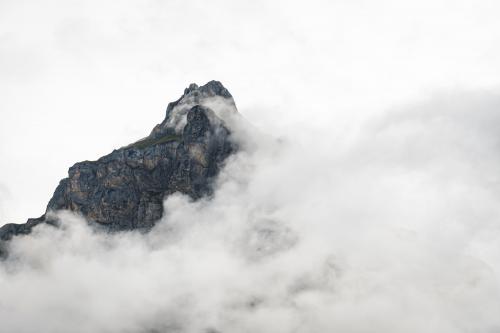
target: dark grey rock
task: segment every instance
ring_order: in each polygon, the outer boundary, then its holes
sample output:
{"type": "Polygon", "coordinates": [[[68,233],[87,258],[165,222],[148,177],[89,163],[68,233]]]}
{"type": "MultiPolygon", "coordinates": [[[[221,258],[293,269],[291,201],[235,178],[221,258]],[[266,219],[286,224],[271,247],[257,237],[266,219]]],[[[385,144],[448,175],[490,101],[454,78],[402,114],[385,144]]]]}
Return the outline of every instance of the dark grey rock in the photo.
{"type": "MultiPolygon", "coordinates": [[[[69,169],[68,178],[61,180],[47,206],[46,212],[66,209],[81,214],[91,222],[111,230],[150,229],[163,214],[163,201],[166,196],[175,192],[181,192],[195,199],[212,194],[212,181],[226,158],[237,149],[237,145],[231,140],[229,127],[219,112],[212,110],[208,105],[222,105],[226,112],[237,113],[233,99],[228,90],[218,81],[212,81],[199,88],[195,83],[186,88],[182,97],[168,106],[165,119],[155,127],[149,136],[100,158],[96,161],[86,161],[77,163],[69,169]]],[[[37,219],[30,219],[24,224],[7,224],[0,228],[0,242],[4,242],[19,234],[28,234],[33,227],[41,223],[57,223],[45,217],[51,214],[45,214],[37,219]]],[[[0,244],[0,254],[5,248],[5,244],[0,244]]]]}

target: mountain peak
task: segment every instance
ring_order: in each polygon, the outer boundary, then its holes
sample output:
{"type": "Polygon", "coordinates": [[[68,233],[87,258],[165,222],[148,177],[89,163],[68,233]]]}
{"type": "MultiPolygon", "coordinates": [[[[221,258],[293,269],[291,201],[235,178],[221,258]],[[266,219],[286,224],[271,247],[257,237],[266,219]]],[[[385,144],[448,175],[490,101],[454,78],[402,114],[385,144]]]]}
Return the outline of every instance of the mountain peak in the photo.
{"type": "Polygon", "coordinates": [[[180,133],[186,123],[186,117],[189,110],[196,105],[200,105],[213,111],[217,118],[223,121],[227,120],[231,115],[237,114],[237,109],[233,98],[229,91],[225,88],[221,82],[213,80],[199,87],[196,83],[191,83],[184,91],[183,95],[177,100],[168,104],[164,120],[154,128],[148,137],[157,137],[165,135],[165,133],[180,133]]]}
{"type": "Polygon", "coordinates": [[[232,98],[232,96],[228,90],[223,86],[221,82],[213,80],[207,83],[203,86],[199,88],[200,91],[208,94],[212,94],[215,96],[220,96],[226,98],[232,98]]]}
{"type": "Polygon", "coordinates": [[[196,95],[201,95],[206,97],[210,97],[219,96],[225,98],[232,98],[232,95],[230,93],[223,85],[220,81],[212,80],[203,85],[199,86],[195,83],[191,83],[184,91],[183,97],[193,94],[196,95]]]}
{"type": "Polygon", "coordinates": [[[0,228],[0,258],[2,254],[2,242],[9,240],[12,236],[29,233],[33,227],[41,223],[56,224],[49,213],[58,210],[69,210],[82,215],[91,222],[111,230],[150,229],[163,214],[163,198],[177,191],[196,199],[211,193],[212,180],[217,174],[226,157],[235,152],[238,148],[231,138],[231,130],[224,118],[230,118],[228,113],[237,114],[235,103],[229,91],[218,81],[211,81],[202,86],[191,83],[178,100],[169,104],[164,121],[156,126],[148,137],[111,152],[95,161],[78,162],[69,169],[67,178],[61,180],[48,204],[46,212],[41,218],[28,220],[26,224],[9,224],[0,228]]]}
{"type": "Polygon", "coordinates": [[[232,99],[232,96],[228,90],[220,81],[212,80],[203,85],[199,86],[195,83],[191,83],[188,87],[184,89],[184,93],[179,100],[191,97],[205,98],[214,97],[221,97],[227,99],[232,99]]]}

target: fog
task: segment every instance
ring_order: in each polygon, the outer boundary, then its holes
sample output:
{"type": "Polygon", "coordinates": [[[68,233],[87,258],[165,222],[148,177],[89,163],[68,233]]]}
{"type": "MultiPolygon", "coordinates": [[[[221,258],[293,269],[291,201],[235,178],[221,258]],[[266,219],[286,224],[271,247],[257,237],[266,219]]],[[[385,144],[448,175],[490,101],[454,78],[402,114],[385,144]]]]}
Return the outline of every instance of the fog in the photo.
{"type": "Polygon", "coordinates": [[[500,80],[500,30],[498,1],[418,0],[251,1],[118,1],[2,0],[0,6],[0,223],[20,223],[41,215],[59,180],[66,176],[68,167],[81,160],[92,160],[146,136],[163,118],[166,104],[177,99],[188,84],[220,80],[232,94],[249,130],[235,129],[234,135],[244,149],[229,158],[216,181],[213,197],[194,202],[178,193],[165,199],[165,215],[151,232],[100,233],[88,227],[86,220],[69,212],[54,212],[61,222],[60,228],[43,225],[9,243],[9,259],[0,263],[0,332],[186,333],[293,332],[411,332],[467,333],[500,332],[500,80]]]}
{"type": "Polygon", "coordinates": [[[29,236],[17,237],[10,245],[11,258],[0,265],[0,319],[5,332],[332,332],[497,332],[500,328],[500,285],[498,277],[500,266],[500,217],[499,146],[500,96],[475,92],[456,94],[441,94],[427,100],[406,104],[366,121],[357,133],[344,139],[329,140],[331,133],[318,131],[273,138],[249,135],[253,147],[231,157],[218,178],[214,197],[194,202],[179,194],[165,200],[165,216],[150,233],[105,234],[93,231],[83,219],[68,212],[58,212],[63,227],[40,226],[29,236]]]}

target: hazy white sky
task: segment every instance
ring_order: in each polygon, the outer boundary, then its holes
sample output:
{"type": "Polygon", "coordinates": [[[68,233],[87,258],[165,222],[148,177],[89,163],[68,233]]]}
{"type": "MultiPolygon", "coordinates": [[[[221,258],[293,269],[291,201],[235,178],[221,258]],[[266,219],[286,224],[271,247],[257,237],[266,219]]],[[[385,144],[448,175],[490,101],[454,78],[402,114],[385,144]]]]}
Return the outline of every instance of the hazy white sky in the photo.
{"type": "Polygon", "coordinates": [[[74,162],[97,158],[148,134],[155,124],[162,121],[167,103],[178,98],[191,81],[199,84],[218,79],[230,90],[242,115],[258,128],[283,140],[262,142],[266,136],[249,137],[258,148],[231,156],[218,178],[214,199],[193,202],[177,194],[164,202],[166,214],[150,234],[121,233],[114,235],[94,233],[81,218],[61,212],[62,228],[37,227],[32,235],[17,238],[10,243],[11,259],[0,263],[0,323],[9,332],[212,332],[312,332],[469,333],[498,332],[500,327],[500,92],[500,1],[220,1],[0,1],[0,222],[19,222],[41,215],[57,184],[74,162]]]}
{"type": "Polygon", "coordinates": [[[201,84],[212,79],[221,80],[233,94],[241,112],[252,122],[268,132],[279,133],[297,131],[299,127],[329,128],[333,135],[351,131],[369,115],[415,99],[426,98],[440,91],[497,89],[500,79],[500,30],[498,1],[241,1],[14,1],[2,0],[0,4],[0,222],[19,222],[41,214],[56,185],[74,162],[98,157],[147,134],[154,125],[162,120],[167,103],[178,98],[190,82],[201,84]]]}

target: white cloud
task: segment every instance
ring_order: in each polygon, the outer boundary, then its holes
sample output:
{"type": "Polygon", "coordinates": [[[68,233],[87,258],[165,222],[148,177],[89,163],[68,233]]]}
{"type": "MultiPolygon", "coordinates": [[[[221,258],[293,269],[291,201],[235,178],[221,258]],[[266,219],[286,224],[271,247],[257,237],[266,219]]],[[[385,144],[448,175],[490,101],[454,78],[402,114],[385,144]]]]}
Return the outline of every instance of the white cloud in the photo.
{"type": "Polygon", "coordinates": [[[146,135],[163,118],[165,104],[177,98],[188,83],[221,80],[232,93],[242,115],[258,128],[256,150],[234,156],[221,174],[214,200],[191,202],[179,195],[167,199],[165,219],[149,235],[123,234],[112,236],[92,233],[79,218],[61,212],[65,228],[58,230],[46,226],[12,243],[13,260],[0,264],[0,318],[2,330],[10,332],[133,332],[148,331],[293,332],[497,332],[500,328],[499,253],[498,106],[500,34],[497,1],[252,1],[149,1],[92,1],[80,2],[54,1],[0,1],[0,171],[2,183],[11,191],[7,203],[2,196],[0,222],[20,222],[41,214],[57,183],[75,161],[96,158],[146,135]],[[264,133],[280,138],[279,144],[270,146],[264,133]]]}
{"type": "Polygon", "coordinates": [[[336,143],[328,140],[328,133],[308,132],[298,142],[292,133],[275,145],[264,144],[252,152],[243,152],[231,158],[220,176],[214,199],[193,202],[180,195],[170,196],[165,203],[165,216],[155,229],[145,235],[130,233],[109,235],[92,232],[80,218],[62,212],[63,228],[41,227],[32,235],[18,238],[11,246],[12,259],[3,264],[0,276],[0,319],[6,331],[29,332],[35,329],[49,332],[200,332],[212,330],[222,332],[339,332],[493,332],[500,327],[499,242],[499,184],[495,175],[500,162],[496,154],[499,136],[494,125],[497,121],[498,96],[464,92],[438,96],[428,101],[399,108],[368,123],[354,141],[336,143]]]}

